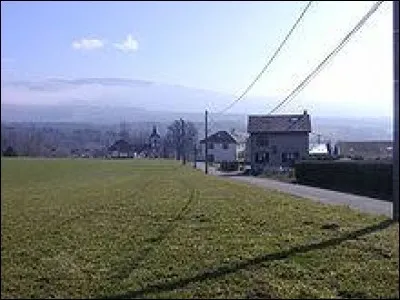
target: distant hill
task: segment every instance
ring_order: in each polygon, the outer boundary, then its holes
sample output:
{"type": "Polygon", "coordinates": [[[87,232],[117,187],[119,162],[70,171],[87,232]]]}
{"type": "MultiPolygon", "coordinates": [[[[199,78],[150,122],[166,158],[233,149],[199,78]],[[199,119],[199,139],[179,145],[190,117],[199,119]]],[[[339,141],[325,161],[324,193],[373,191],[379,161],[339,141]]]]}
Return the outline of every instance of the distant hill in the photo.
{"type": "MultiPolygon", "coordinates": [[[[68,126],[65,124],[77,124],[77,126],[84,126],[83,123],[97,125],[116,125],[123,121],[130,123],[134,126],[147,128],[151,128],[152,124],[159,124],[162,131],[170,123],[174,120],[181,118],[194,122],[200,133],[204,131],[204,113],[149,111],[139,108],[118,106],[114,107],[59,105],[54,106],[46,105],[20,105],[2,104],[1,111],[2,122],[33,122],[37,123],[44,122],[51,123],[55,126],[68,126]]],[[[338,140],[392,140],[392,122],[391,118],[340,118],[311,116],[313,132],[320,134],[322,141],[330,140],[334,142],[338,140]]],[[[243,114],[229,115],[223,115],[214,118],[211,114],[209,129],[212,133],[218,130],[229,130],[233,128],[240,131],[246,131],[247,116],[243,114]]],[[[316,142],[316,135],[311,135],[310,139],[316,142]]]]}
{"type": "MultiPolygon", "coordinates": [[[[209,131],[236,129],[242,131],[246,131],[247,114],[259,114],[266,113],[281,100],[275,97],[259,97],[247,96],[228,111],[231,114],[214,115],[213,112],[221,110],[234,100],[235,96],[193,88],[147,81],[119,78],[78,78],[76,79],[48,79],[36,82],[30,81],[14,81],[2,82],[1,95],[1,117],[3,122],[41,122],[64,123],[89,123],[101,125],[117,124],[123,121],[135,123],[135,125],[152,123],[167,124],[176,119],[183,118],[196,123],[202,132],[204,124],[204,112],[206,108],[211,110],[209,131]]],[[[322,134],[322,139],[339,140],[386,140],[392,138],[392,121],[390,117],[374,118],[369,117],[365,118],[343,117],[346,112],[348,114],[356,110],[336,108],[334,109],[344,112],[338,117],[321,117],[328,115],[337,115],[329,105],[310,105],[309,111],[311,115],[313,132],[322,134]]],[[[304,103],[298,105],[293,113],[300,113],[303,106],[308,106],[304,103]]]]}

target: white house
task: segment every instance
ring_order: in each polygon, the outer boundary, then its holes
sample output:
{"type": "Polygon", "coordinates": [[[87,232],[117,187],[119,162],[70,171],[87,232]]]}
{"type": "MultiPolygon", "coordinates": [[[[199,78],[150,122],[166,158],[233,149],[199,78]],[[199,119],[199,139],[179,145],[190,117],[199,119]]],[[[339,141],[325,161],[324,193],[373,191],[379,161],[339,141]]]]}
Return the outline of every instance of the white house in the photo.
{"type": "MultiPolygon", "coordinates": [[[[240,135],[233,133],[229,133],[226,131],[218,131],[208,137],[207,141],[208,147],[208,161],[217,163],[225,161],[227,162],[240,161],[244,160],[245,156],[245,149],[246,139],[247,135],[240,135]]],[[[200,141],[200,150],[197,156],[198,160],[205,160],[205,147],[206,143],[205,139],[200,141]]]]}
{"type": "Polygon", "coordinates": [[[329,151],[328,146],[327,144],[312,144],[314,145],[310,145],[309,154],[310,155],[330,155],[329,151]]]}

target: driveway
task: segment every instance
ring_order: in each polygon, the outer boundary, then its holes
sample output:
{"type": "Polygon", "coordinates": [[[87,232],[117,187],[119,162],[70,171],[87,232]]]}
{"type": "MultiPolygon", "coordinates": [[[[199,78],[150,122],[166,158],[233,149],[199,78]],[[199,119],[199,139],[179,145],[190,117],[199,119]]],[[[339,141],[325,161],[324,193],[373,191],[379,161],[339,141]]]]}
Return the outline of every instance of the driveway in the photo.
{"type": "MultiPolygon", "coordinates": [[[[232,175],[217,171],[213,168],[209,168],[209,174],[220,176],[222,175],[226,178],[233,180],[244,182],[262,187],[269,190],[274,190],[290,194],[295,196],[307,198],[316,201],[328,204],[339,205],[346,205],[353,209],[368,213],[383,215],[390,217],[392,216],[392,203],[390,202],[380,200],[367,197],[350,194],[329,190],[302,185],[282,182],[274,180],[249,176],[237,176],[237,174],[232,174],[232,175]]],[[[198,163],[198,168],[204,170],[204,163],[198,163]]]]}

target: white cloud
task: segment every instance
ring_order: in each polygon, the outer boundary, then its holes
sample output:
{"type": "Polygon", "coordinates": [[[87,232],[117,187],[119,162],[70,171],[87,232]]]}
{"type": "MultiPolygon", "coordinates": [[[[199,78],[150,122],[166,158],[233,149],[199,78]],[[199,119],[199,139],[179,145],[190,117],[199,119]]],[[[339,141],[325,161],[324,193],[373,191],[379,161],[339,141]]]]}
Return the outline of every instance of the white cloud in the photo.
{"type": "Polygon", "coordinates": [[[137,40],[133,38],[131,34],[128,34],[128,35],[125,40],[120,43],[114,43],[114,47],[124,52],[132,52],[137,51],[138,47],[138,42],[137,40]]]}
{"type": "Polygon", "coordinates": [[[100,48],[104,47],[105,42],[103,40],[97,39],[89,39],[81,38],[83,39],[73,41],[72,46],[73,48],[77,50],[81,49],[86,50],[91,50],[100,48]]]}

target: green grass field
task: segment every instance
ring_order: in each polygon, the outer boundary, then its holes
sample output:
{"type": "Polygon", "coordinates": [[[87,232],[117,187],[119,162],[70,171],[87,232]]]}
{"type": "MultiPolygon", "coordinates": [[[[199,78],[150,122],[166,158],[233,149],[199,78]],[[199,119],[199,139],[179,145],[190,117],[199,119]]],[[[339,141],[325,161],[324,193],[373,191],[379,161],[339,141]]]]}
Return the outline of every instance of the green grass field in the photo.
{"type": "Polygon", "coordinates": [[[345,207],[328,206],[243,184],[205,175],[189,166],[184,167],[175,162],[159,161],[128,161],[1,159],[1,214],[2,218],[1,245],[1,298],[59,298],[63,297],[82,298],[247,298],[340,297],[344,298],[399,297],[399,226],[384,218],[355,212],[345,207]]]}

